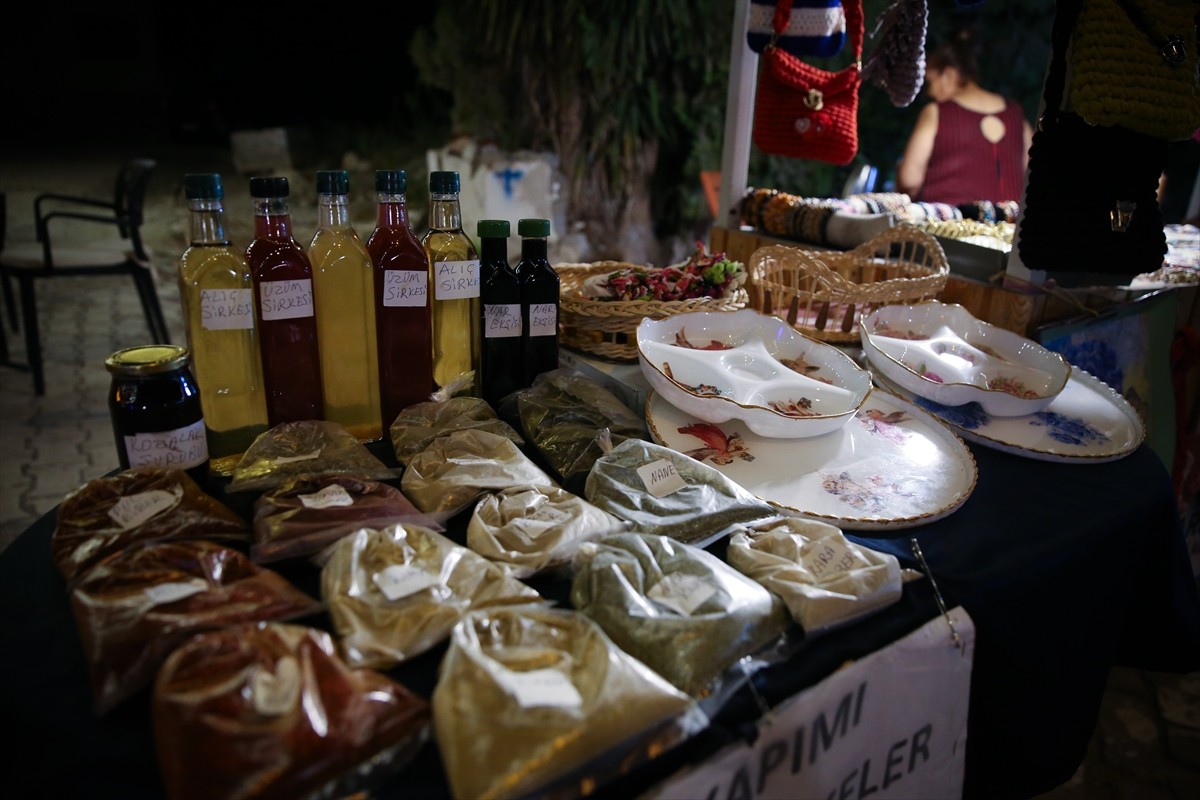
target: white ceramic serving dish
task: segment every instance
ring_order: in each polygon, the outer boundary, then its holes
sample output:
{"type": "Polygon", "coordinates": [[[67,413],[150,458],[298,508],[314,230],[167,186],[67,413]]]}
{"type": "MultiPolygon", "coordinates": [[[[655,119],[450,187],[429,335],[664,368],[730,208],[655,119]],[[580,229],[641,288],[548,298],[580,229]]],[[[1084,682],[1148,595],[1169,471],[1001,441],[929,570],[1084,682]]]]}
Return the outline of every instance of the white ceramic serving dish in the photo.
{"type": "Polygon", "coordinates": [[[749,308],[730,312],[688,312],[661,319],[642,319],[637,328],[638,361],[650,386],[668,402],[695,418],[712,423],[740,420],[757,435],[776,438],[805,438],[825,434],[844,426],[860,408],[871,388],[870,374],[847,355],[831,345],[806,337],[784,321],[749,308]]]}
{"type": "Polygon", "coordinates": [[[913,305],[889,305],[878,308],[860,321],[860,341],[871,367],[888,380],[913,394],[949,407],[977,401],[986,412],[995,416],[1024,416],[1044,409],[1064,390],[1071,375],[1071,366],[1061,355],[1015,333],[977,319],[961,305],[930,301],[913,305]]]}

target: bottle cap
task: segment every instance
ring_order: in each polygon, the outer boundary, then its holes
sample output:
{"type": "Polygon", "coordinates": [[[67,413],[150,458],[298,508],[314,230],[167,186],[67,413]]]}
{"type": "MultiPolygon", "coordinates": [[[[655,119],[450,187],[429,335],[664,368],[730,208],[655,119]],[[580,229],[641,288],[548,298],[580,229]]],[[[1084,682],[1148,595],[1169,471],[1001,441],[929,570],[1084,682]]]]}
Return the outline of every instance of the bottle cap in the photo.
{"type": "Polygon", "coordinates": [[[349,193],[349,176],[347,170],[322,170],[317,172],[317,193],[322,194],[345,195],[349,193]]]}
{"type": "Polygon", "coordinates": [[[405,194],[407,183],[406,171],[402,169],[397,170],[377,170],[375,174],[375,188],[378,193],[395,194],[405,194]]]}
{"type": "Polygon", "coordinates": [[[477,221],[477,236],[481,238],[508,238],[510,235],[510,223],[506,220],[485,219],[477,221]]]}
{"type": "Polygon", "coordinates": [[[520,219],[518,222],[518,235],[524,237],[540,237],[545,238],[550,236],[550,224],[549,220],[543,219],[520,219]]]}
{"type": "Polygon", "coordinates": [[[223,188],[220,174],[210,173],[208,174],[185,174],[185,194],[187,199],[223,199],[223,188]]]}
{"type": "Polygon", "coordinates": [[[250,182],[250,193],[253,198],[270,198],[287,197],[289,193],[289,185],[286,177],[251,177],[250,182]]]}
{"type": "Polygon", "coordinates": [[[155,344],[132,347],[116,351],[105,360],[106,369],[114,375],[135,376],[158,374],[184,368],[190,360],[190,350],[184,346],[155,344]]]}
{"type": "Polygon", "coordinates": [[[435,171],[430,173],[429,178],[429,189],[432,194],[445,194],[458,193],[460,190],[460,184],[459,173],[456,171],[435,171]]]}

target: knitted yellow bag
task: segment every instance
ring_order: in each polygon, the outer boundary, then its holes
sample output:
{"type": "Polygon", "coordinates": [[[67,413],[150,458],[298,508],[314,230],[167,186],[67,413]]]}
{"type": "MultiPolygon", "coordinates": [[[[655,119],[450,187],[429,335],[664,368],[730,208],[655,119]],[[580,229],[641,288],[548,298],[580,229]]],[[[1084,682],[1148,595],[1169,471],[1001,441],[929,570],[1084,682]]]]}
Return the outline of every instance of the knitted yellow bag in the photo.
{"type": "Polygon", "coordinates": [[[1069,100],[1075,111],[1093,125],[1118,126],[1170,141],[1190,138],[1200,126],[1200,63],[1197,30],[1198,4],[1193,0],[1082,0],[1070,47],[1070,77],[1069,100]]]}

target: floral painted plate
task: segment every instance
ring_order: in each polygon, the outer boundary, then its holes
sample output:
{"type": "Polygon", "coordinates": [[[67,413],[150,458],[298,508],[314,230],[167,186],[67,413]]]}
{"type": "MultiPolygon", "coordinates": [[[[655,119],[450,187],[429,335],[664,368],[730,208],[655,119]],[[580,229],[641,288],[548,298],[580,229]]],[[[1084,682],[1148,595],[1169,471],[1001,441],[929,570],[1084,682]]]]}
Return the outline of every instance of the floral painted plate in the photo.
{"type": "Polygon", "coordinates": [[[1145,434],[1144,424],[1136,411],[1119,393],[1086,371],[1074,366],[1067,385],[1044,410],[1021,417],[999,417],[990,415],[976,402],[960,406],[944,406],[906,391],[877,373],[872,376],[878,384],[915,403],[947,424],[964,439],[998,450],[1038,460],[1085,463],[1098,463],[1119,459],[1134,451],[1143,441],[1145,434]]]}
{"type": "Polygon", "coordinates": [[[880,388],[874,388],[849,424],[822,436],[796,440],[759,436],[738,420],[710,424],[683,412],[652,391],[646,403],[646,421],[656,442],[710,465],[759,498],[793,512],[850,530],[884,530],[909,528],[935,521],[958,509],[974,489],[978,475],[974,459],[964,442],[942,423],[912,403],[880,388]]]}

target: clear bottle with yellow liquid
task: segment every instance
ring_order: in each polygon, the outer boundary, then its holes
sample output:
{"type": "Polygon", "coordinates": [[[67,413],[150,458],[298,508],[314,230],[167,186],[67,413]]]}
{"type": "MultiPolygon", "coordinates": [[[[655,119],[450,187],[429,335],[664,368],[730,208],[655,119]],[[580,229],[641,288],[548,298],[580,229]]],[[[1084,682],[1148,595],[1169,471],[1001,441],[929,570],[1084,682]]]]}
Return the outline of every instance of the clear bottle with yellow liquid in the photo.
{"type": "Polygon", "coordinates": [[[349,176],[346,170],[317,171],[317,228],[307,251],[313,270],[313,288],[324,397],[324,418],[341,425],[361,441],[379,440],[383,434],[380,403],[376,335],[373,264],[368,251],[349,221],[349,176]]]}
{"type": "Polygon", "coordinates": [[[228,477],[253,440],[268,428],[266,399],[254,310],[254,292],[249,266],[241,250],[235,249],[225,233],[222,179],[218,173],[185,174],[185,191],[189,208],[189,244],[179,259],[178,280],[186,327],[186,338],[205,423],[210,473],[228,477]]]}
{"type": "Polygon", "coordinates": [[[429,177],[430,204],[429,229],[422,239],[429,267],[428,287],[432,295],[431,314],[433,330],[433,381],[442,388],[466,373],[474,372],[468,393],[478,397],[480,393],[480,259],[475,245],[463,229],[459,196],[460,186],[459,173],[455,171],[432,171],[429,177]]]}

